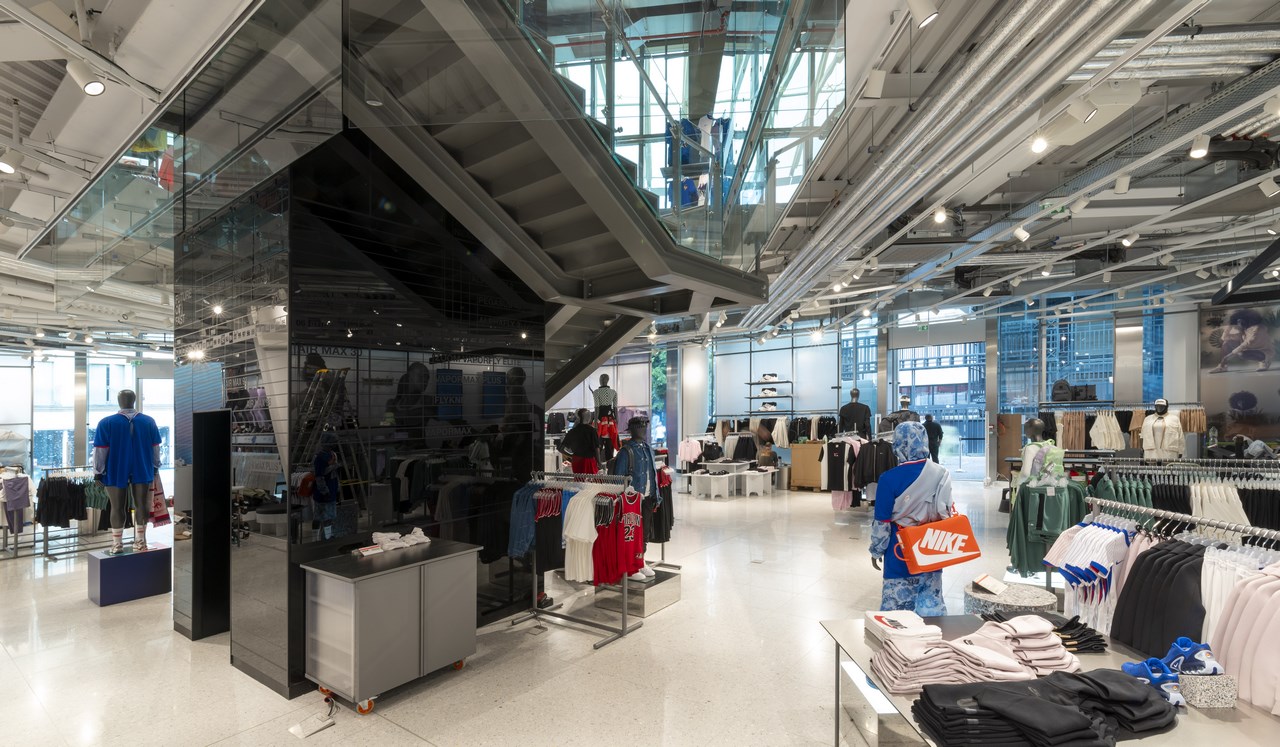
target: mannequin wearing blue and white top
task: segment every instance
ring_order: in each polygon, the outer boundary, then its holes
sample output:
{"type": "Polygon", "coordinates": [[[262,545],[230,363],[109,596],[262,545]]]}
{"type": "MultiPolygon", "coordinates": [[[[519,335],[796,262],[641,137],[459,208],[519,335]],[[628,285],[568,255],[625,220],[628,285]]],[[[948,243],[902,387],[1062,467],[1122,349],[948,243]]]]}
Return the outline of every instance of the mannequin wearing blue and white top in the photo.
{"type": "Polygon", "coordinates": [[[147,550],[145,534],[150,515],[150,494],[156,470],[160,464],[160,434],[154,419],[135,410],[136,394],[130,390],[120,390],[117,399],[121,411],[99,421],[94,436],[94,465],[95,479],[104,485],[110,501],[110,520],[112,543],[109,554],[121,554],[123,529],[128,509],[133,508],[135,529],[133,551],[147,550]]]}

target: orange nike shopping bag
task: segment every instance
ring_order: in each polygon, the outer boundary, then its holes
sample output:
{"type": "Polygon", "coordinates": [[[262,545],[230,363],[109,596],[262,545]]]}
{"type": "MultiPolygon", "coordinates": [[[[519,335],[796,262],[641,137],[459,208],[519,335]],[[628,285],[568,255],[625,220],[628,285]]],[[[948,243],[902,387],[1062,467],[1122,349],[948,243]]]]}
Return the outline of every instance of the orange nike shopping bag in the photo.
{"type": "Polygon", "coordinates": [[[937,570],[980,557],[981,553],[967,516],[958,514],[946,519],[910,527],[899,526],[897,535],[898,544],[894,549],[895,554],[904,561],[912,575],[937,570]]]}

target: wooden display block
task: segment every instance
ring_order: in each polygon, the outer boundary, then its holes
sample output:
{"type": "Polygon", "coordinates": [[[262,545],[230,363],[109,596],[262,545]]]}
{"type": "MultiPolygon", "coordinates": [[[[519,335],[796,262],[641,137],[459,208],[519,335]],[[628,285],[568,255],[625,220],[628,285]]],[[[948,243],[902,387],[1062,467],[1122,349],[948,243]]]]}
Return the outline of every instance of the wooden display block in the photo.
{"type": "Polygon", "coordinates": [[[126,552],[120,555],[110,555],[105,550],[89,552],[88,597],[100,607],[168,593],[172,590],[172,548],[152,543],[147,551],[133,552],[126,543],[126,552]]]}

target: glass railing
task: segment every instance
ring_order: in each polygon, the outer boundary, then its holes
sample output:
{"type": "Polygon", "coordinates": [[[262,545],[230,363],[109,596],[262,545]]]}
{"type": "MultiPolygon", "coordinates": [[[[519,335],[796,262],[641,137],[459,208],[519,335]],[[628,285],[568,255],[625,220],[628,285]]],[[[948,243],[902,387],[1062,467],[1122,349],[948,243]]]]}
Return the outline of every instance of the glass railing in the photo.
{"type": "Polygon", "coordinates": [[[764,118],[759,126],[748,129],[761,132],[757,141],[743,143],[738,179],[730,194],[733,204],[725,215],[725,258],[742,269],[753,272],[758,266],[760,252],[783,218],[845,107],[846,83],[844,36],[844,3],[812,4],[784,62],[781,83],[769,101],[762,101],[754,116],[764,118]]]}
{"type": "Polygon", "coordinates": [[[739,166],[737,157],[748,123],[755,110],[788,4],[782,1],[757,10],[704,13],[685,6],[650,6],[636,0],[594,0],[593,6],[573,14],[554,15],[545,4],[507,0],[520,26],[569,88],[581,98],[583,112],[600,125],[597,130],[621,166],[679,244],[737,267],[750,269],[737,252],[725,246],[723,227],[726,223],[728,195],[739,166]]]}

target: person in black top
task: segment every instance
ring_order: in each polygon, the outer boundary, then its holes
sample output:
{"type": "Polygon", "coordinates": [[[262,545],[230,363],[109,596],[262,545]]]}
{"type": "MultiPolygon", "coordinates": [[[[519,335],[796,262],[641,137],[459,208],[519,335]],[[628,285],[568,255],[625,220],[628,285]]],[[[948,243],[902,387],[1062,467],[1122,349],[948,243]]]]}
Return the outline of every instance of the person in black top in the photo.
{"type": "Polygon", "coordinates": [[[599,438],[596,428],[592,423],[591,410],[583,408],[576,411],[577,422],[561,440],[558,450],[571,461],[573,473],[582,474],[596,474],[599,470],[597,458],[599,446],[599,438]]]}
{"type": "Polygon", "coordinates": [[[931,460],[937,464],[939,461],[940,446],[943,439],[943,430],[940,424],[936,422],[931,414],[926,414],[923,425],[927,433],[928,445],[931,460]]]}
{"type": "Polygon", "coordinates": [[[855,388],[850,391],[850,401],[840,408],[839,415],[839,432],[854,432],[866,439],[870,434],[871,412],[868,406],[859,402],[860,391],[855,388]]]}

